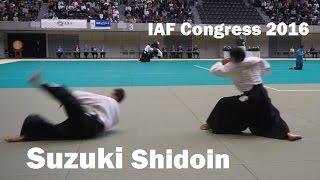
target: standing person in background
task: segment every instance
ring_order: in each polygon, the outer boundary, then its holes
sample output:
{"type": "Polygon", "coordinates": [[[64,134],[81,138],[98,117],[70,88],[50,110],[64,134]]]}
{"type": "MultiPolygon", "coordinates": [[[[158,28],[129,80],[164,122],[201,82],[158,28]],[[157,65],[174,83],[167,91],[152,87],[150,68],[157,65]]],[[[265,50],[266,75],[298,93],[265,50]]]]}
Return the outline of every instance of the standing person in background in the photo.
{"type": "Polygon", "coordinates": [[[100,56],[101,60],[103,58],[105,58],[106,52],[105,48],[104,47],[103,45],[102,48],[100,50],[100,56]]]}
{"type": "Polygon", "coordinates": [[[37,39],[36,44],[36,48],[35,46],[36,52],[36,57],[39,58],[41,57],[41,52],[40,43],[37,39]]]}
{"type": "Polygon", "coordinates": [[[198,46],[196,45],[194,45],[193,52],[193,56],[194,58],[198,58],[199,59],[200,52],[198,46]]]}
{"type": "Polygon", "coordinates": [[[75,58],[78,59],[76,58],[80,59],[80,48],[78,44],[77,44],[74,49],[74,58],[75,58]]]}
{"type": "Polygon", "coordinates": [[[60,59],[63,53],[63,48],[60,46],[59,46],[56,53],[57,57],[60,59]]]}
{"type": "Polygon", "coordinates": [[[302,70],[303,68],[303,58],[304,54],[305,54],[303,50],[304,46],[302,44],[299,49],[294,53],[294,55],[296,59],[296,66],[292,68],[288,68],[290,69],[295,70],[302,70]]]}

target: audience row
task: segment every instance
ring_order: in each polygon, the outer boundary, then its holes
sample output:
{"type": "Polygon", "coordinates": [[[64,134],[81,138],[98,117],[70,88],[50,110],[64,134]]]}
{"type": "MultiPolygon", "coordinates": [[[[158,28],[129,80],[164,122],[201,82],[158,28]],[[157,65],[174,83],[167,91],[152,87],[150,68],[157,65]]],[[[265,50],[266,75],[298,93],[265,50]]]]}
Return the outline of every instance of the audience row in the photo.
{"type": "Polygon", "coordinates": [[[311,25],[318,25],[319,23],[319,2],[316,0],[261,0],[253,0],[253,2],[257,7],[261,7],[269,17],[270,17],[271,21],[278,23],[280,22],[284,22],[287,24],[294,22],[298,24],[303,23],[301,22],[306,22],[311,25]]]}
{"type": "Polygon", "coordinates": [[[25,1],[19,0],[1,0],[0,3],[0,21],[33,21],[37,19],[37,16],[42,3],[42,0],[23,0],[25,1]]]}

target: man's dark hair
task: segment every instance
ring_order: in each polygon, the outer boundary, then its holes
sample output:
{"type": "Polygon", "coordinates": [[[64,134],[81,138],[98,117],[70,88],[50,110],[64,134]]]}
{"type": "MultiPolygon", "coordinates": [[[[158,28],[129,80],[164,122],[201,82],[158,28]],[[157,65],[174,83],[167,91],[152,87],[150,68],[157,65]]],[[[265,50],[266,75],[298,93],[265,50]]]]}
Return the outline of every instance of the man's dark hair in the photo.
{"type": "Polygon", "coordinates": [[[159,41],[155,42],[152,44],[151,45],[152,48],[159,48],[159,43],[157,42],[159,41]]]}
{"type": "Polygon", "coordinates": [[[236,62],[242,62],[245,58],[246,57],[245,52],[242,48],[236,47],[235,47],[231,49],[230,53],[230,57],[236,62]]]}
{"type": "Polygon", "coordinates": [[[304,47],[304,45],[300,45],[300,48],[303,49],[304,47]]]}
{"type": "Polygon", "coordinates": [[[114,89],[115,95],[117,98],[117,102],[121,103],[120,102],[125,98],[125,90],[121,88],[116,88],[118,89],[114,89]]]}

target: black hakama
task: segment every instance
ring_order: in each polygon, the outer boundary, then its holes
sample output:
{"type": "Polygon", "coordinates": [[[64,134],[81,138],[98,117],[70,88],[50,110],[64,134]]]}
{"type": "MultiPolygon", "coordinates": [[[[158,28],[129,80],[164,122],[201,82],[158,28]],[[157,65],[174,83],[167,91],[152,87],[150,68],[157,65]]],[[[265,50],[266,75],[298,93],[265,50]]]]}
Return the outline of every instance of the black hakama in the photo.
{"type": "Polygon", "coordinates": [[[157,56],[158,52],[158,49],[156,49],[150,52],[145,51],[143,52],[139,61],[142,62],[150,62],[153,57],[156,56],[157,56]]]}
{"type": "Polygon", "coordinates": [[[59,124],[52,124],[42,117],[38,115],[29,115],[24,121],[20,134],[22,136],[24,136],[26,141],[45,140],[51,140],[74,139],[82,139],[91,138],[95,136],[104,130],[104,126],[102,122],[100,122],[97,116],[93,115],[86,114],[79,101],[65,88],[60,86],[56,86],[42,85],[41,87],[61,103],[64,107],[68,117],[65,121],[59,124]]]}
{"type": "Polygon", "coordinates": [[[246,92],[242,95],[229,97],[225,97],[219,100],[207,120],[207,124],[208,124],[213,133],[220,134],[238,134],[248,128],[255,135],[278,139],[286,139],[289,129],[285,121],[281,117],[279,111],[272,105],[271,100],[268,95],[267,91],[262,84],[254,86],[251,90],[246,92]]]}

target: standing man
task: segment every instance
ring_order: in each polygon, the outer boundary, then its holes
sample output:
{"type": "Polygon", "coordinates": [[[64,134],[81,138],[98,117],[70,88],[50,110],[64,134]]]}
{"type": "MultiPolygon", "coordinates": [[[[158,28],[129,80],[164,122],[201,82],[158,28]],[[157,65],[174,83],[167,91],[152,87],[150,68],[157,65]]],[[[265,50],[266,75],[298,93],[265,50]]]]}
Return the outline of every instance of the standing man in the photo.
{"type": "Polygon", "coordinates": [[[219,100],[207,120],[206,124],[201,125],[200,130],[207,130],[211,129],[213,133],[220,134],[239,134],[248,128],[255,135],[278,139],[284,139],[292,141],[301,139],[301,136],[291,133],[288,126],[281,116],[277,108],[273,106],[267,92],[262,83],[262,75],[266,74],[270,69],[270,65],[264,60],[258,57],[251,57],[245,58],[245,51],[239,47],[235,47],[230,52],[230,59],[225,59],[213,65],[210,71],[214,74],[220,76],[228,77],[233,80],[234,85],[244,94],[237,96],[225,97],[219,100]]]}
{"type": "Polygon", "coordinates": [[[298,70],[302,70],[303,68],[303,58],[304,54],[305,54],[303,50],[304,46],[302,44],[299,49],[295,51],[297,52],[294,53],[294,55],[296,59],[296,65],[294,68],[290,68],[288,69],[298,70]]]}
{"type": "Polygon", "coordinates": [[[92,93],[83,91],[74,91],[72,92],[61,86],[54,86],[47,84],[43,84],[40,79],[41,73],[37,72],[30,78],[29,82],[35,86],[40,88],[47,92],[54,98],[61,103],[65,110],[68,117],[64,122],[57,124],[52,124],[39,115],[30,115],[25,119],[19,136],[7,136],[4,140],[8,142],[30,141],[43,140],[54,140],[77,139],[84,139],[96,137],[100,133],[113,127],[118,123],[120,111],[119,110],[119,104],[125,97],[125,91],[122,89],[115,89],[111,92],[110,97],[92,93]]]}
{"type": "Polygon", "coordinates": [[[40,43],[37,39],[36,43],[36,47],[35,48],[36,52],[36,56],[37,58],[41,58],[41,50],[40,43]]]}

